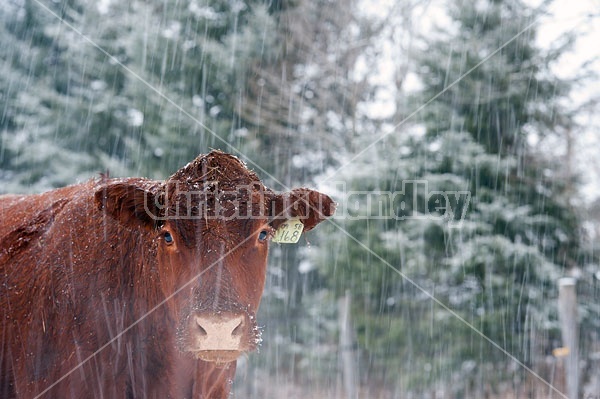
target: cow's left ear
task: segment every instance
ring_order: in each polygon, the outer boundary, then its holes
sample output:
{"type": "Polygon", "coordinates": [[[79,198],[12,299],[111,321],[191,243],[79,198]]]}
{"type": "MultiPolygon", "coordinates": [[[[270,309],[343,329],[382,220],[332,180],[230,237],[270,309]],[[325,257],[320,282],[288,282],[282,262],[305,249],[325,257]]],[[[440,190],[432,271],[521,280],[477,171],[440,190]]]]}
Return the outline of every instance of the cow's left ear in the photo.
{"type": "Polygon", "coordinates": [[[159,204],[160,200],[159,196],[159,192],[155,187],[127,182],[116,182],[107,184],[103,186],[95,192],[95,200],[99,209],[126,225],[133,226],[139,226],[150,229],[156,226],[159,216],[159,204]]]}
{"type": "Polygon", "coordinates": [[[294,218],[300,219],[304,225],[304,231],[310,230],[327,218],[333,215],[337,204],[328,196],[317,191],[306,188],[299,188],[286,193],[276,194],[271,197],[269,201],[269,210],[270,224],[275,230],[287,220],[294,218]]]}

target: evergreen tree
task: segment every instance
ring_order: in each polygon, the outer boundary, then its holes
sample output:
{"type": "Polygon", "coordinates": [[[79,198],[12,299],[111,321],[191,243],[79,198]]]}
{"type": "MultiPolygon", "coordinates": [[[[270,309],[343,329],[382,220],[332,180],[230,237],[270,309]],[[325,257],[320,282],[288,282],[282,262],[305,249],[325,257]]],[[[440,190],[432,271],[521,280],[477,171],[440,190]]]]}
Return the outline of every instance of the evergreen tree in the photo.
{"type": "Polygon", "coordinates": [[[1,191],[36,191],[72,183],[108,169],[112,174],[163,177],[210,146],[232,151],[246,145],[243,130],[245,123],[239,110],[254,65],[271,61],[279,51],[275,38],[270,33],[274,27],[277,2],[267,4],[262,1],[240,2],[220,1],[204,6],[195,1],[169,3],[152,1],[112,2],[105,8],[99,8],[97,3],[80,0],[52,3],[47,10],[33,1],[13,2],[2,10],[3,32],[1,43],[4,90],[0,164],[7,181],[1,191]]]}

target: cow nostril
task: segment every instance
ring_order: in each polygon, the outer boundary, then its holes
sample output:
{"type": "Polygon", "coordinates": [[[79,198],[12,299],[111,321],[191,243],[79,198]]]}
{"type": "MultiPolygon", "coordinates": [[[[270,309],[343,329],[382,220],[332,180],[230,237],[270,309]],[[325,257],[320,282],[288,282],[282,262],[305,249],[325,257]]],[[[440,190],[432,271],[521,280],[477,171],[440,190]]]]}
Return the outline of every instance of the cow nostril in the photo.
{"type": "Polygon", "coordinates": [[[198,333],[202,336],[207,336],[208,334],[204,327],[202,325],[203,320],[199,317],[196,317],[196,325],[198,329],[198,333]]]}
{"type": "Polygon", "coordinates": [[[234,338],[235,337],[242,335],[243,331],[244,324],[244,320],[242,319],[239,323],[233,330],[231,334],[234,338]]]}

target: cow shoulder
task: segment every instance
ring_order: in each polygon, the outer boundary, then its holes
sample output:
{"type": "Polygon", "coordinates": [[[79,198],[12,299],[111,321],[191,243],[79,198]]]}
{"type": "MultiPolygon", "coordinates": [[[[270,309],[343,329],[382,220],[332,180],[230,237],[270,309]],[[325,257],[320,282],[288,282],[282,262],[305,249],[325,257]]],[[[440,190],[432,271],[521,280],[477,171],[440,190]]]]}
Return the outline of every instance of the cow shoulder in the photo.
{"type": "Polygon", "coordinates": [[[2,207],[3,221],[2,220],[3,227],[0,236],[0,264],[25,250],[34,242],[38,241],[50,228],[58,216],[69,202],[71,198],[55,196],[50,193],[45,194],[17,197],[13,197],[14,201],[4,203],[8,206],[2,207]]]}

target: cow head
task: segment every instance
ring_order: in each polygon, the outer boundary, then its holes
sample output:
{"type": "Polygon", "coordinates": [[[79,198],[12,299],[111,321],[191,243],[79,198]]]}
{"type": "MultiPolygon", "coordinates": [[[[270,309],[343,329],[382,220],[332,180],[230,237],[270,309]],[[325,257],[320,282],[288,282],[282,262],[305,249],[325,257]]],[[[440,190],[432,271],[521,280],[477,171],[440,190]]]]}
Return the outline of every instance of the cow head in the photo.
{"type": "Polygon", "coordinates": [[[271,239],[280,225],[291,218],[300,219],[306,232],[334,213],[335,205],[329,197],[316,191],[304,188],[285,193],[275,193],[265,187],[255,174],[235,157],[216,150],[196,159],[178,171],[162,184],[132,184],[125,181],[110,183],[96,193],[96,199],[103,209],[124,224],[151,231],[154,238],[156,261],[162,292],[168,299],[169,315],[175,320],[176,344],[182,352],[203,360],[223,363],[234,361],[243,353],[254,350],[260,339],[256,317],[265,282],[268,247],[271,239]]]}

